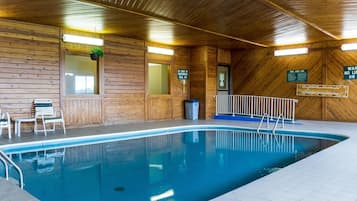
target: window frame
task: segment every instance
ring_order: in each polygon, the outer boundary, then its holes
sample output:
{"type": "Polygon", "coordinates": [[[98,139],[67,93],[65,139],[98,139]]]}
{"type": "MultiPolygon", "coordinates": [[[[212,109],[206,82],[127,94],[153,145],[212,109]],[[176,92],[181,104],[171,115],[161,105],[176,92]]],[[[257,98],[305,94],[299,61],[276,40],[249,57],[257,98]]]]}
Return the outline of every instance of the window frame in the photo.
{"type": "Polygon", "coordinates": [[[171,90],[172,85],[171,81],[172,69],[172,65],[173,65],[171,61],[163,60],[152,59],[148,59],[146,63],[146,94],[149,96],[171,96],[172,94],[172,88],[171,90]],[[168,87],[168,93],[166,94],[150,94],[149,91],[149,63],[160,64],[164,65],[168,65],[167,74],[168,72],[168,81],[167,79],[168,87]]]}
{"type": "Polygon", "coordinates": [[[65,61],[66,55],[82,56],[87,57],[90,59],[89,53],[87,52],[77,50],[75,51],[71,51],[67,49],[63,50],[63,55],[61,59],[61,67],[62,65],[61,72],[62,76],[61,77],[61,84],[62,88],[61,93],[63,97],[95,97],[102,96],[104,87],[103,84],[103,74],[104,76],[103,67],[103,58],[97,60],[97,73],[98,93],[94,94],[67,94],[66,91],[66,81],[65,74],[66,70],[65,61]]]}
{"type": "Polygon", "coordinates": [[[147,80],[146,84],[147,88],[146,90],[146,94],[150,96],[171,96],[172,92],[171,86],[172,87],[171,81],[171,77],[172,63],[168,61],[158,60],[148,60],[146,64],[147,68],[147,74],[146,78],[147,80]],[[167,72],[168,70],[168,81],[167,79],[168,87],[168,93],[166,94],[150,94],[149,91],[149,65],[150,63],[154,64],[167,65],[168,67],[167,72]]]}

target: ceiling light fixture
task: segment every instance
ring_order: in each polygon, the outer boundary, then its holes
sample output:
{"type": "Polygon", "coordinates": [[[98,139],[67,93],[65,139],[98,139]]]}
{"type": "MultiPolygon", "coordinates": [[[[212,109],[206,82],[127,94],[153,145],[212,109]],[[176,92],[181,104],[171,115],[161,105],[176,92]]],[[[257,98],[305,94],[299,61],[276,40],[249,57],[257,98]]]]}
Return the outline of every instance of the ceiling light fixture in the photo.
{"type": "Polygon", "coordinates": [[[105,45],[103,39],[88,37],[80,36],[76,35],[64,34],[63,37],[63,41],[66,42],[76,43],[92,45],[101,46],[105,45]]]}
{"type": "Polygon", "coordinates": [[[353,50],[357,50],[357,43],[348,43],[350,44],[345,44],[341,45],[341,50],[346,51],[353,50]]]}
{"type": "Polygon", "coordinates": [[[154,47],[152,46],[148,46],[148,52],[153,53],[167,55],[174,55],[174,50],[165,48],[154,47]]]}
{"type": "Polygon", "coordinates": [[[291,49],[275,50],[274,52],[274,56],[283,56],[292,55],[307,54],[308,52],[308,48],[293,48],[295,49],[291,49]]]}

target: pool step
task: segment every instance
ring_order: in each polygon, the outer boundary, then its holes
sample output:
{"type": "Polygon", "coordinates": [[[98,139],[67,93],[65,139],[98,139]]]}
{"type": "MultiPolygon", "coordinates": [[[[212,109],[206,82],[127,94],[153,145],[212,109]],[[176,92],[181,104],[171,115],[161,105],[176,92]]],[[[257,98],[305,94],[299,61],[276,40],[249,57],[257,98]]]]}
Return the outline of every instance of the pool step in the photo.
{"type": "Polygon", "coordinates": [[[0,201],[38,201],[40,200],[36,198],[24,190],[19,187],[17,181],[11,179],[9,180],[3,179],[5,178],[0,178],[0,187],[1,185],[0,192],[0,201]]]}

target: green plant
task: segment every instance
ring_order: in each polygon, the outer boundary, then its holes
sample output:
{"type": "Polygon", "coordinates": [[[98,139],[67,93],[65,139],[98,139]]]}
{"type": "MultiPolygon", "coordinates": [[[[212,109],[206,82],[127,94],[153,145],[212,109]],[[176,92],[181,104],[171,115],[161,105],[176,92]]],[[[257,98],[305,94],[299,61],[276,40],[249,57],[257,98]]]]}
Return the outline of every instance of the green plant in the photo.
{"type": "Polygon", "coordinates": [[[90,52],[91,54],[95,54],[100,57],[103,57],[104,55],[104,51],[99,47],[95,47],[91,49],[90,52]]]}

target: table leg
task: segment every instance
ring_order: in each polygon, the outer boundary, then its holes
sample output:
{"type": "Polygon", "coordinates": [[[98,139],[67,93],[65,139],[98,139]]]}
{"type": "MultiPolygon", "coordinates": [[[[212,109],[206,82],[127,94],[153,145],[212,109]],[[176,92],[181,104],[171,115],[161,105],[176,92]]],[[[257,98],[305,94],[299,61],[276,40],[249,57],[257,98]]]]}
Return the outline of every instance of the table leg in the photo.
{"type": "Polygon", "coordinates": [[[14,131],[16,137],[18,135],[18,131],[17,127],[18,123],[19,122],[15,121],[15,126],[14,124],[15,129],[14,127],[15,130],[14,131]]]}
{"type": "Polygon", "coordinates": [[[21,121],[19,121],[18,126],[18,137],[21,137],[21,121]]]}

